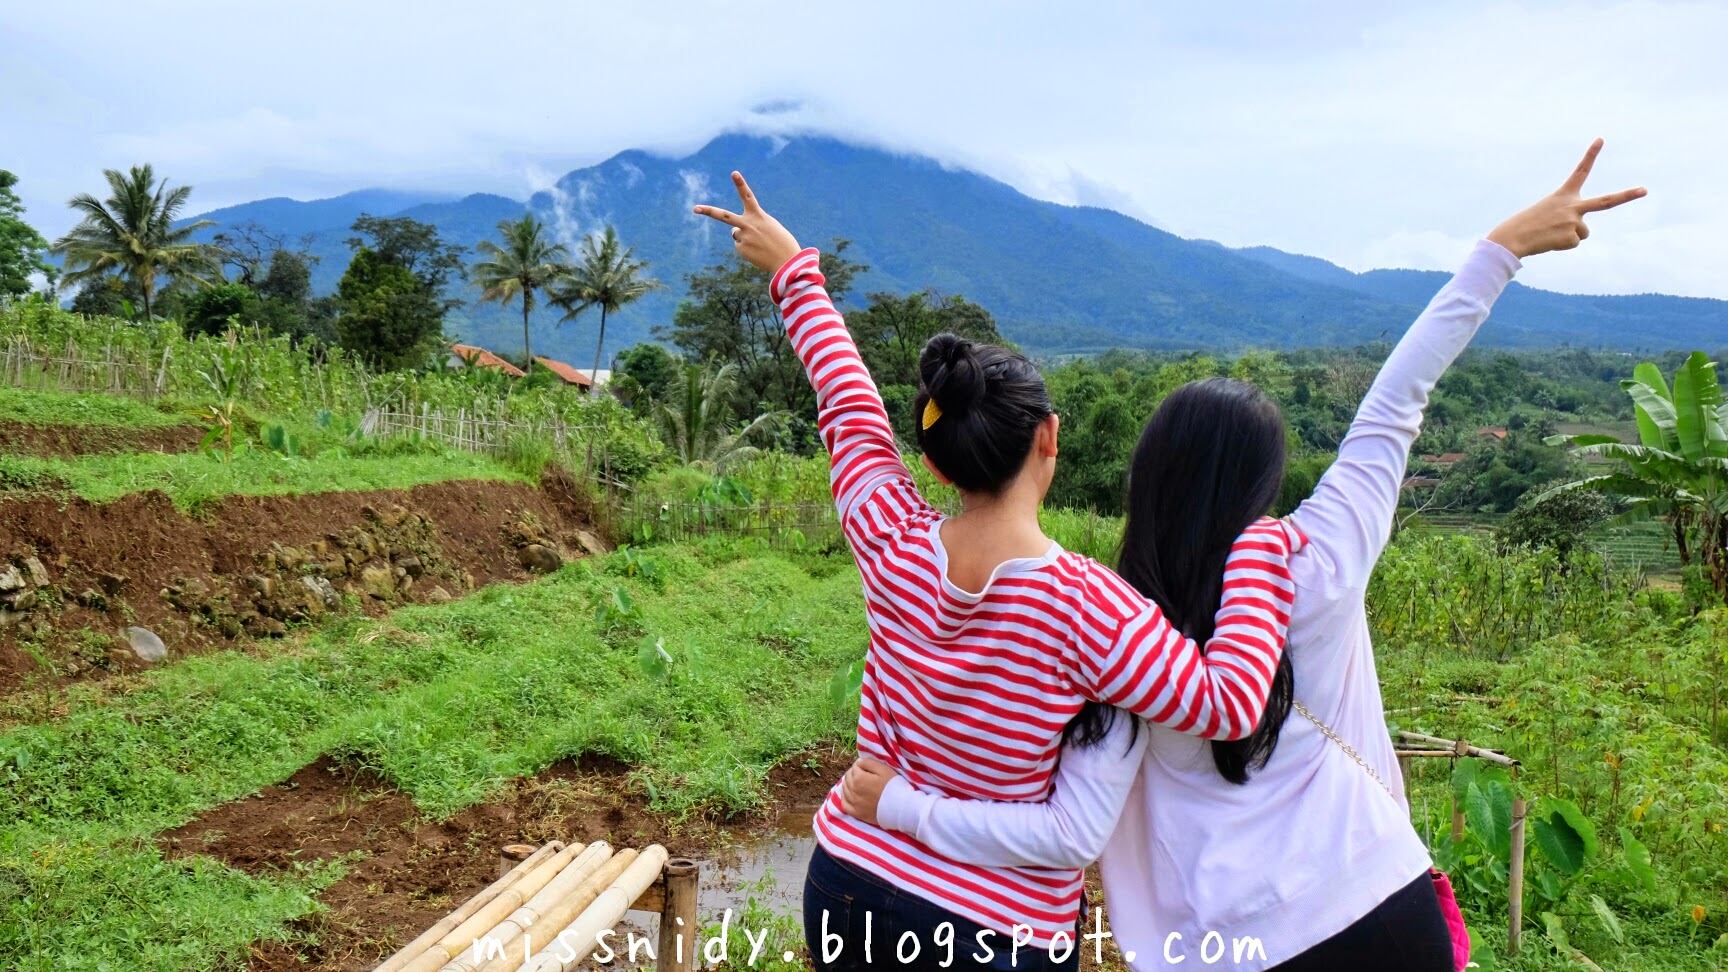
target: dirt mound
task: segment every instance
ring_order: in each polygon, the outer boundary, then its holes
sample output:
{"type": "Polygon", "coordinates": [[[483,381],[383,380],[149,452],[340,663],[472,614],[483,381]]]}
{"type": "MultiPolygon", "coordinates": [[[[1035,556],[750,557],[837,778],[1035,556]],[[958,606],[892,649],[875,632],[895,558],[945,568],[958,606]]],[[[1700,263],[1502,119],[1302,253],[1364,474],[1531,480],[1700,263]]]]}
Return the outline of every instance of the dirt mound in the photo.
{"type": "Polygon", "coordinates": [[[213,810],[198,820],[160,836],[160,844],[171,854],[207,854],[255,875],[295,863],[358,854],[347,875],[319,896],[330,910],[303,923],[301,930],[318,941],[295,948],[270,944],[254,952],[251,970],[368,970],[498,876],[498,848],[507,843],[606,840],[618,847],[663,843],[674,856],[709,857],[718,849],[765,831],[781,815],[808,815],[850,763],[850,754],[822,752],[785,762],[770,775],[773,804],[766,813],[723,820],[672,821],[648,810],[646,798],[627,786],[628,769],[604,756],[562,762],[532,779],[520,780],[500,799],[466,810],[445,822],[430,822],[419,816],[409,799],[379,780],[322,758],[281,783],[213,810]]]}
{"type": "Polygon", "coordinates": [[[152,452],[175,453],[194,451],[200,446],[205,430],[191,424],[162,427],[140,428],[111,426],[39,425],[0,419],[0,455],[31,455],[45,457],[68,457],[94,454],[152,452]]]}
{"type": "Polygon", "coordinates": [[[146,664],[125,641],[126,629],[139,626],[161,637],[171,659],[246,637],[282,636],[290,626],[358,602],[362,610],[377,615],[400,603],[443,601],[489,583],[524,580],[531,572],[600,549],[578,492],[556,482],[549,493],[520,483],[454,480],[408,490],[262,497],[230,496],[188,517],[159,492],[134,494],[106,504],[43,495],[0,502],[0,559],[0,594],[0,694],[136,669],[146,664]],[[47,659],[54,671],[45,671],[36,656],[47,659]]]}

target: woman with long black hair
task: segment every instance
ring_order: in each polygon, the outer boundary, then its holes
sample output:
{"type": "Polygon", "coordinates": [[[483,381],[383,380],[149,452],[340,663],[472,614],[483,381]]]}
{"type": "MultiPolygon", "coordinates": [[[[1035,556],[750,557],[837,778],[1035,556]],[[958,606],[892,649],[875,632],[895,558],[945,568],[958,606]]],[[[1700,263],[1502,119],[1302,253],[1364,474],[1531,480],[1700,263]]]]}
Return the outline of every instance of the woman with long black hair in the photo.
{"type": "MultiPolygon", "coordinates": [[[[1290,563],[1295,591],[1288,640],[1265,715],[1247,740],[1203,742],[1091,705],[1071,728],[1051,800],[1040,804],[985,802],[933,794],[875,762],[861,761],[842,784],[845,810],[964,862],[1027,867],[1075,867],[1099,856],[1113,932],[1136,970],[1208,964],[1222,955],[1233,969],[1453,972],[1462,928],[1443,912],[1426,847],[1413,829],[1383,711],[1364,599],[1369,577],[1388,539],[1407,460],[1433,385],[1476,332],[1526,256],[1575,247],[1589,234],[1582,217],[1642,197],[1642,188],[1586,199],[1581,188],[1601,146],[1598,140],[1559,190],[1503,223],[1481,241],[1396,347],[1363,401],[1335,462],[1290,520],[1310,542],[1290,563]]],[[[1132,459],[1120,575],[1159,604],[1183,633],[1204,639],[1221,594],[1214,574],[1235,532],[1265,513],[1276,497],[1284,463],[1284,425],[1274,402],[1242,382],[1214,378],[1182,387],[1158,406],[1132,459]]]]}
{"type": "MultiPolygon", "coordinates": [[[[1221,589],[1204,646],[1174,629],[1157,607],[1106,568],[1053,543],[1039,528],[1038,509],[1054,474],[1059,426],[1041,377],[1021,354],[943,334],[922,350],[914,410],[925,465],[960,492],[961,513],[947,517],[922,498],[899,452],[879,393],[825,287],[818,258],[764,210],[740,174],[733,173],[743,212],[701,206],[695,211],[729,224],[739,254],[767,272],[792,345],[816,390],[819,432],[831,456],[832,487],[843,529],[861,574],[869,636],[858,735],[859,749],[933,792],[985,799],[1040,800],[1048,795],[1065,726],[1088,700],[1120,707],[1172,731],[1208,739],[1241,739],[1258,723],[1283,646],[1290,594],[1287,561],[1301,539],[1277,520],[1245,521],[1218,562],[1221,589]]],[[[880,964],[1017,968],[1077,965],[1075,933],[1083,888],[1081,870],[970,865],[841,812],[838,785],[812,822],[820,845],[805,879],[805,927],[819,969],[865,968],[880,964]]]]}

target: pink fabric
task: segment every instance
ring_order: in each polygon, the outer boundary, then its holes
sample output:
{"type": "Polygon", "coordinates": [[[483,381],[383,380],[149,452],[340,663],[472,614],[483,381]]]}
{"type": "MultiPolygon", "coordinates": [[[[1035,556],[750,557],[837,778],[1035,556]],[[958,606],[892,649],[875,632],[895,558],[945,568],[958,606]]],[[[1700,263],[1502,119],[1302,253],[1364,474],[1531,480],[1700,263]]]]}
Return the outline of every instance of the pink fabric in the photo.
{"type": "Polygon", "coordinates": [[[1469,967],[1471,948],[1469,935],[1449,877],[1442,871],[1431,868],[1430,872],[1442,912],[1449,929],[1453,945],[1455,972],[1463,972],[1469,967]]]}

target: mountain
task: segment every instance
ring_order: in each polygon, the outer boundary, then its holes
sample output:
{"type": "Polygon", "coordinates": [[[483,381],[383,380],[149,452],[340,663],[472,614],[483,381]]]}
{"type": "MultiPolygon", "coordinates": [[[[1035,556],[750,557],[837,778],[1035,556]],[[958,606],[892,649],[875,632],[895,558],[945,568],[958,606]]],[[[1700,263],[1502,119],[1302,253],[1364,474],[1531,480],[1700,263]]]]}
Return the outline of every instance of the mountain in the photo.
{"type": "MultiPolygon", "coordinates": [[[[608,320],[608,354],[651,336],[654,327],[670,323],[688,273],[727,259],[731,246],[723,228],[689,212],[697,201],[733,206],[729,172],[742,169],[773,212],[806,242],[827,247],[835,237],[853,241],[846,255],[871,267],[855,284],[855,299],[877,290],[904,292],[928,287],[976,300],[995,313],[1006,335],[1036,353],[1087,352],[1116,347],[1167,349],[1353,344],[1390,337],[1401,330],[1446,278],[1445,274],[1400,269],[1354,273],[1322,260],[1262,247],[1234,250],[1209,241],[1184,239],[1114,211],[1037,201],[996,180],[930,160],[814,137],[788,139],[725,135],[679,160],[632,150],[568,175],[524,203],[492,194],[445,200],[372,190],[321,201],[262,200],[205,215],[227,225],[250,220],[293,235],[311,234],[313,252],[322,258],[313,279],[320,292],[333,289],[348,261],[348,224],[361,213],[410,216],[434,224],[446,238],[466,248],[493,234],[497,223],[532,209],[574,250],[581,236],[611,223],[666,285],[608,320]]],[[[1636,349],[1715,347],[1728,332],[1728,302],[1660,296],[1592,297],[1557,294],[1515,285],[1497,308],[1484,342],[1503,347],[1585,346],[1636,349]]],[[[520,311],[470,305],[451,314],[450,330],[471,342],[508,352],[520,343],[520,311]]],[[[595,318],[556,327],[556,310],[536,310],[536,348],[583,365],[592,359],[595,318]]]]}

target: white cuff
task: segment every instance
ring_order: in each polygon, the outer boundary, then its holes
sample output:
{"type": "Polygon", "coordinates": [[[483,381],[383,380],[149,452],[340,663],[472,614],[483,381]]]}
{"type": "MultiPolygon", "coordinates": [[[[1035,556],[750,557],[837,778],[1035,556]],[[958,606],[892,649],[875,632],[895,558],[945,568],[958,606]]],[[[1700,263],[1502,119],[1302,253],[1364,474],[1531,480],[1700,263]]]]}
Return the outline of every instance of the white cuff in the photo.
{"type": "Polygon", "coordinates": [[[938,797],[920,792],[905,780],[903,776],[896,775],[885,787],[877,808],[877,824],[884,829],[915,836],[919,825],[932,803],[938,797]]]}

